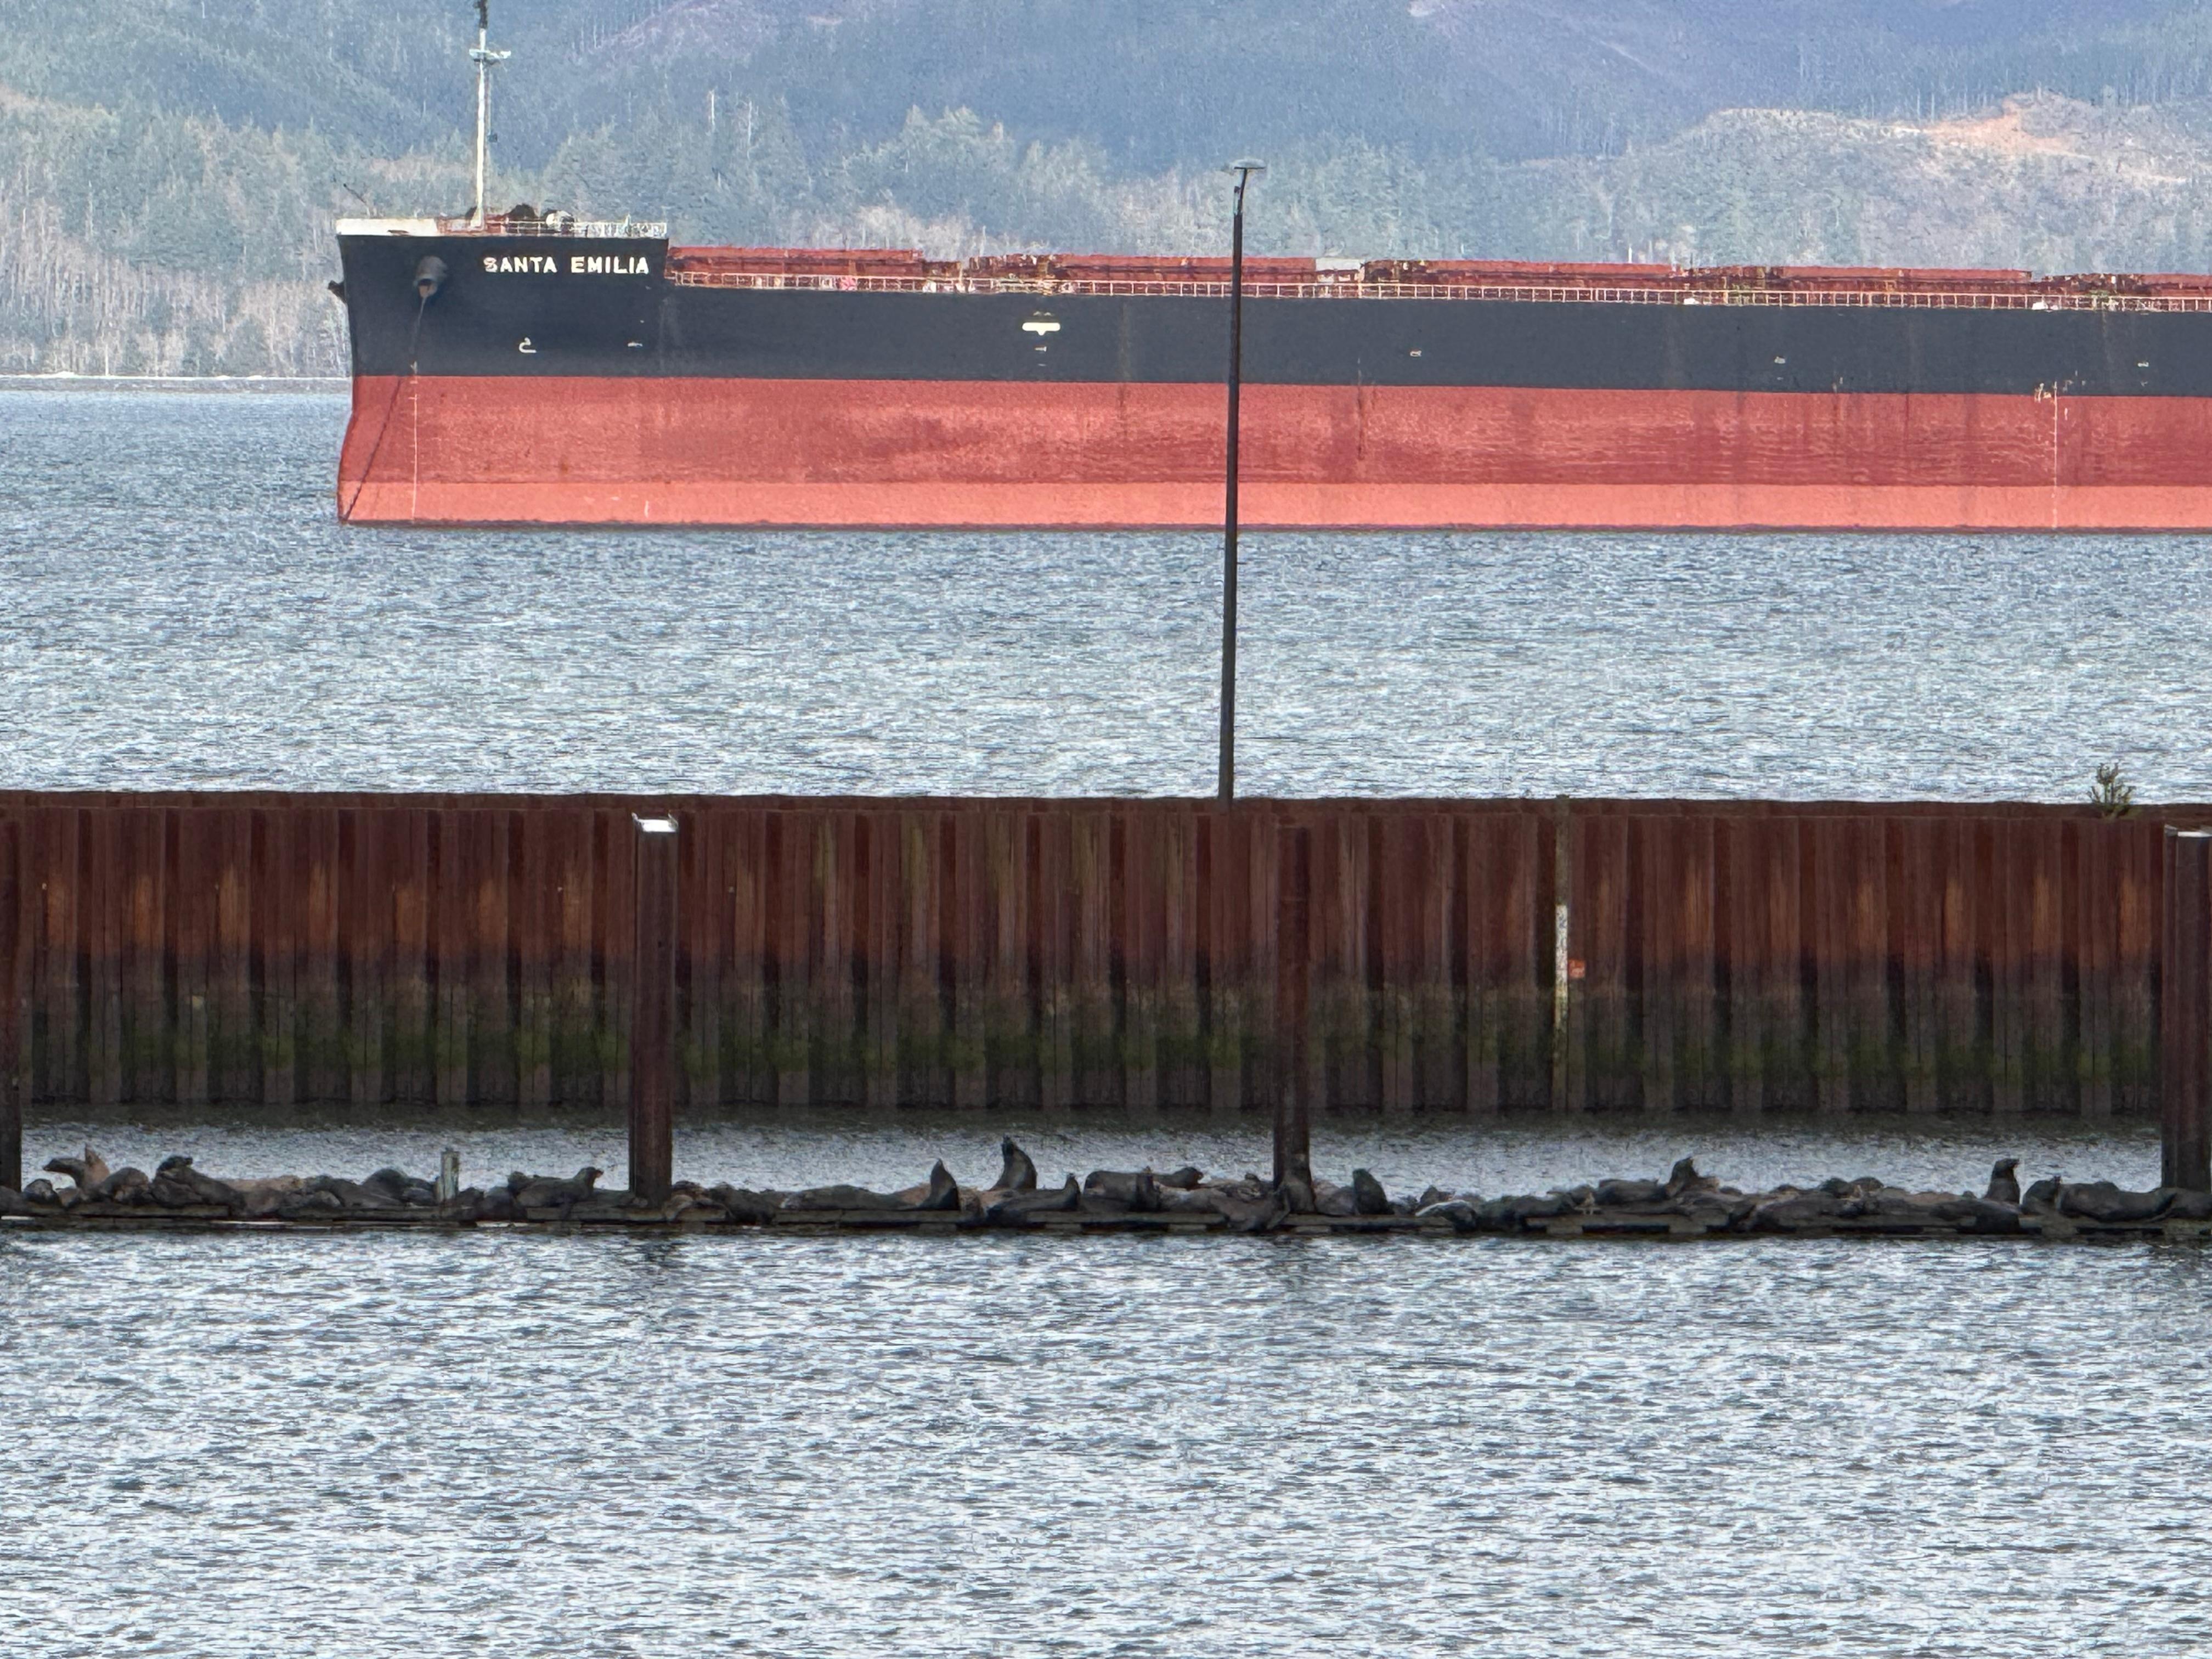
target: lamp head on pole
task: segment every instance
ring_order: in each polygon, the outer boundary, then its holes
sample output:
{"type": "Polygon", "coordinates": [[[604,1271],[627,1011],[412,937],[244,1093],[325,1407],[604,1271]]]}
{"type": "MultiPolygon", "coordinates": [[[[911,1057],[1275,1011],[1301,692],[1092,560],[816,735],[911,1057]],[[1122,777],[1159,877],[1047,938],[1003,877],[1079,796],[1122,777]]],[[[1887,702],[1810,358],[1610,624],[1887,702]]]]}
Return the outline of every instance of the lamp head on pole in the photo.
{"type": "Polygon", "coordinates": [[[1236,195],[1240,204],[1250,177],[1266,172],[1266,164],[1257,160],[1247,158],[1237,160],[1228,164],[1223,170],[1236,176],[1236,195]]]}

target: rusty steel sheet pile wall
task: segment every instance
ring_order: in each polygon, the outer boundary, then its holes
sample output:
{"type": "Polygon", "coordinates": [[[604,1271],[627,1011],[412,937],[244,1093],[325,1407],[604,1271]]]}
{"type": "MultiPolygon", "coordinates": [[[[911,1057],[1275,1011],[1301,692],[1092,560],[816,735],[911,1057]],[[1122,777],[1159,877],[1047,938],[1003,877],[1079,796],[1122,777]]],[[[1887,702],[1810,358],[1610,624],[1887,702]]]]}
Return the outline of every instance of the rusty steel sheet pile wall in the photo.
{"type": "Polygon", "coordinates": [[[1301,1064],[1308,1099],[1323,1110],[1487,1113],[1540,1109],[2146,1114],[2157,1109],[2162,823],[2212,822],[2212,810],[2164,808],[2106,823],[2085,808],[1634,801],[1193,801],[0,794],[0,1077],[17,1105],[326,1103],[622,1106],[627,1095],[633,811],[671,811],[680,821],[679,1104],[1241,1110],[1270,1107],[1301,1064]]]}

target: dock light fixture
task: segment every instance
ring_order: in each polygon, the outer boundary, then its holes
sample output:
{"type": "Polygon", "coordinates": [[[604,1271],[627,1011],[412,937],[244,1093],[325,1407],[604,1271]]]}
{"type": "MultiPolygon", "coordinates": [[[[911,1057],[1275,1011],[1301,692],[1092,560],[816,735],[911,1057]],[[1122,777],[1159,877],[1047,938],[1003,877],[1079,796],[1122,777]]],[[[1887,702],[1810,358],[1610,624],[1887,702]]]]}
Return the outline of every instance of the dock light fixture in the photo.
{"type": "Polygon", "coordinates": [[[1224,807],[1233,801],[1235,791],[1235,732],[1238,552],[1238,505],[1243,230],[1246,190],[1252,178],[1265,171],[1264,162],[1240,158],[1224,169],[1234,176],[1230,304],[1230,333],[1227,387],[1222,648],[1217,801],[1224,807]]]}

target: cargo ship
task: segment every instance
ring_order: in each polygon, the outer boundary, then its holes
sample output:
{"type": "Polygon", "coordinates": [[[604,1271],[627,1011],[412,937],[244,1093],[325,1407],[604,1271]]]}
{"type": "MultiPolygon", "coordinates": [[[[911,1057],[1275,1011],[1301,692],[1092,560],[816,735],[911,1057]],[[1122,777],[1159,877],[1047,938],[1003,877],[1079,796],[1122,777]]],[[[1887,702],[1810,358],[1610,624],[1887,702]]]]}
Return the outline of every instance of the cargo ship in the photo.
{"type": "MultiPolygon", "coordinates": [[[[2040,278],[2024,272],[1255,258],[1245,261],[1240,488],[1247,526],[2181,530],[2212,528],[2212,277],[2188,275],[2040,278]]],[[[338,227],[353,362],[352,412],[339,465],[338,511],[349,523],[1134,527],[1213,526],[1222,514],[1228,260],[1034,254],[939,262],[907,251],[672,247],[659,226],[588,224],[524,211],[477,219],[345,221],[338,227]]]]}
{"type": "MultiPolygon", "coordinates": [[[[2036,276],[2024,270],[1793,268],[1267,258],[1243,262],[1240,495],[1249,528],[1505,527],[1927,530],[2203,530],[2212,517],[2212,276],[2036,276]]],[[[483,207],[486,45],[479,20],[477,210],[452,218],[344,220],[337,225],[352,358],[352,412],[339,463],[338,514],[350,524],[1186,528],[1222,521],[1231,270],[1227,258],[1042,253],[938,261],[912,251],[672,246],[665,226],[483,207]]]]}

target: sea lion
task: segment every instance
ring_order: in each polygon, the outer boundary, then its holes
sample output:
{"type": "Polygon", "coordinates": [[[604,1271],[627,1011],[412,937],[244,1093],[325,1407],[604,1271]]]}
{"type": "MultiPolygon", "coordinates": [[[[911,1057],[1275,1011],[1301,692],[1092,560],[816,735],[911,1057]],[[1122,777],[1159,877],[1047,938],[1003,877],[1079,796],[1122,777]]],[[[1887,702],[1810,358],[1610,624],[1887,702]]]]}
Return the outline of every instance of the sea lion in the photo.
{"type": "MultiPolygon", "coordinates": [[[[1165,1196],[1152,1171],[1148,1168],[1125,1180],[1117,1176],[1104,1182],[1095,1185],[1087,1182],[1082,1198],[1082,1208],[1087,1212],[1099,1214],[1157,1213],[1165,1208],[1165,1196]]],[[[1091,1182],[1098,1181],[1096,1173],[1091,1182]]]]}
{"type": "Polygon", "coordinates": [[[275,1210],[276,1216],[286,1219],[310,1219],[343,1214],[348,1206],[339,1194],[314,1186],[311,1182],[295,1190],[280,1194],[275,1210]]]}
{"type": "Polygon", "coordinates": [[[595,1194],[595,1182],[604,1172],[597,1167],[586,1165],[579,1170],[575,1176],[566,1180],[546,1177],[526,1178],[520,1188],[514,1188],[514,1177],[510,1176],[510,1184],[518,1210],[552,1208],[565,1212],[577,1205],[605,1195],[595,1194]]]}
{"type": "Polygon", "coordinates": [[[433,1206],[438,1201],[434,1183],[406,1174],[396,1168],[387,1166],[373,1172],[361,1183],[368,1189],[385,1195],[391,1207],[433,1206]]]}
{"type": "Polygon", "coordinates": [[[2056,1214],[2063,1183],[2059,1177],[2047,1177],[2031,1185],[2024,1191],[2021,1202],[2021,1208],[2028,1214],[2056,1214]]]}
{"type": "Polygon", "coordinates": [[[1164,1188],[1188,1190],[1197,1188],[1204,1179],[1203,1172],[1194,1166],[1187,1164],[1171,1172],[1156,1177],[1158,1184],[1164,1188]]]}
{"type": "Polygon", "coordinates": [[[846,1183],[835,1183],[795,1192],[785,1199],[781,1208],[789,1211],[889,1210],[908,1207],[908,1200],[897,1195],[878,1193],[873,1190],[846,1183]]]}
{"type": "Polygon", "coordinates": [[[1322,1179],[1317,1179],[1313,1182],[1314,1213],[1334,1218],[1352,1218],[1360,1214],[1355,1193],[1350,1186],[1340,1186],[1322,1179]]]}
{"type": "Polygon", "coordinates": [[[1759,1232],[1786,1232],[1824,1224],[1840,1218],[1845,1200],[1839,1194],[1830,1191],[1824,1186],[1808,1192],[1784,1188],[1771,1194],[1757,1195],[1744,1224],[1749,1231],[1759,1232]]]}
{"type": "Polygon", "coordinates": [[[304,1191],[306,1183],[298,1176],[287,1176],[226,1182],[239,1194],[240,1213],[248,1218],[264,1218],[279,1214],[282,1203],[304,1191]]]}
{"type": "Polygon", "coordinates": [[[2017,1206],[2021,1201],[2021,1190],[2016,1175],[2018,1158],[2008,1157],[1997,1159],[1993,1166],[1984,1195],[1985,1200],[2017,1206]]]}
{"type": "Polygon", "coordinates": [[[158,1165],[149,1188],[155,1202],[174,1208],[210,1206],[235,1210],[242,1206],[241,1194],[230,1184],[195,1170],[190,1156],[171,1155],[158,1165]]]}
{"type": "Polygon", "coordinates": [[[133,1206],[153,1203],[149,1179],[143,1170],[127,1166],[111,1173],[85,1193],[85,1201],[133,1206]]]}
{"type": "Polygon", "coordinates": [[[1288,1182],[1256,1204],[1231,1199],[1225,1200],[1222,1211],[1229,1224],[1229,1231],[1239,1233],[1261,1233],[1271,1231],[1293,1212],[1294,1198],[1288,1182]]]}
{"type": "Polygon", "coordinates": [[[1717,1178],[1700,1175],[1696,1170],[1692,1157],[1684,1157],[1674,1163],[1664,1185],[1669,1197],[1679,1197],[1689,1193],[1717,1191],[1720,1184],[1717,1178]]]}
{"type": "Polygon", "coordinates": [[[44,1167],[46,1171],[68,1175],[79,1189],[88,1194],[90,1190],[109,1178],[112,1172],[108,1164],[88,1143],[84,1147],[82,1158],[59,1157],[49,1160],[44,1167]]]}
{"type": "Polygon", "coordinates": [[[51,1182],[39,1176],[27,1182],[19,1196],[27,1209],[35,1212],[63,1207],[62,1199],[51,1182]]]}
{"type": "Polygon", "coordinates": [[[1160,1194],[1160,1208],[1166,1212],[1219,1215],[1228,1222],[1228,1231],[1255,1232],[1269,1231],[1291,1212],[1286,1195],[1249,1176],[1246,1181],[1203,1185],[1193,1189],[1164,1189],[1160,1194]]]}
{"type": "MultiPolygon", "coordinates": [[[[2011,1207],[1966,1194],[1955,1194],[1938,1192],[1912,1192],[1886,1187],[1856,1200],[1860,1215],[1881,1220],[1893,1220],[1929,1226],[1966,1226],[1977,1231],[2017,1230],[2018,1213],[2011,1207]]],[[[1848,1213],[1853,1204],[1848,1200],[1843,1206],[1848,1213]]]]}
{"type": "Polygon", "coordinates": [[[2160,1218],[2172,1204],[2175,1189],[2160,1188],[2143,1193],[2123,1189],[2107,1180],[2075,1185],[2062,1185],[2056,1203],[2060,1214],[2100,1222],[2118,1224],[2148,1221],[2160,1218]]]}
{"type": "Polygon", "coordinates": [[[1033,1162],[1010,1136],[1001,1139],[1002,1167],[993,1190],[1008,1193],[1024,1193],[1035,1191],[1037,1186],[1037,1174],[1033,1162]]]}
{"type": "Polygon", "coordinates": [[[1140,1185],[1147,1185],[1156,1191],[1158,1184],[1150,1168],[1139,1171],[1093,1170],[1083,1182],[1085,1194],[1125,1204],[1129,1203],[1140,1185]]]}
{"type": "Polygon", "coordinates": [[[1588,1187],[1564,1191],[1557,1190],[1540,1196],[1529,1194],[1505,1195],[1479,1204],[1478,1210],[1487,1227],[1503,1231],[1516,1230],[1529,1221],[1550,1219],[1585,1212],[1589,1206],[1583,1197],[1592,1191],[1588,1187]]]}
{"type": "Polygon", "coordinates": [[[1594,1191],[1594,1200],[1596,1207],[1610,1209],[1661,1203],[1673,1195],[1667,1182],[1638,1179],[1616,1179],[1598,1182],[1594,1191]]]}
{"type": "Polygon", "coordinates": [[[1083,1207],[1085,1195],[1076,1178],[1071,1172],[1061,1188],[1049,1190],[1035,1189],[1010,1194],[990,1205],[982,1213],[986,1223],[1001,1224],[1021,1221],[1035,1215],[1077,1212],[1083,1207]]]}
{"type": "Polygon", "coordinates": [[[708,1188],[705,1194],[734,1221],[755,1224],[769,1223],[789,1195],[782,1192],[738,1188],[724,1182],[708,1188]]]}
{"type": "Polygon", "coordinates": [[[911,1203],[910,1207],[919,1210],[934,1212],[960,1210],[962,1202],[958,1184],[940,1159],[933,1164],[926,1190],[921,1197],[911,1203]]]}
{"type": "Polygon", "coordinates": [[[342,1208],[370,1210],[396,1207],[388,1197],[360,1183],[343,1177],[319,1175],[305,1182],[304,1194],[320,1194],[336,1198],[342,1208]]]}
{"type": "Polygon", "coordinates": [[[1480,1207],[1465,1200],[1453,1198],[1419,1206],[1414,1212],[1419,1218],[1440,1218],[1449,1221],[1456,1233],[1468,1234],[1486,1231],[1486,1218],[1480,1207]]]}
{"type": "Polygon", "coordinates": [[[1696,1188],[1685,1192],[1671,1202],[1671,1211],[1703,1224],[1709,1231],[1740,1231],[1748,1220],[1761,1197],[1717,1187],[1696,1188]]]}
{"type": "Polygon", "coordinates": [[[1357,1213],[1368,1216],[1379,1216],[1392,1213],[1392,1201],[1381,1183],[1366,1169],[1354,1169],[1352,1176],[1352,1190],[1357,1213]]]}
{"type": "Polygon", "coordinates": [[[475,1206],[477,1219],[503,1222],[520,1219],[520,1213],[515,1204],[514,1192],[506,1186],[485,1190],[481,1194],[475,1206]]]}
{"type": "Polygon", "coordinates": [[[1265,1200],[1273,1191],[1271,1184],[1248,1172],[1243,1177],[1232,1181],[1218,1181],[1207,1183],[1197,1190],[1220,1194],[1240,1201],[1255,1202],[1265,1200]]]}

